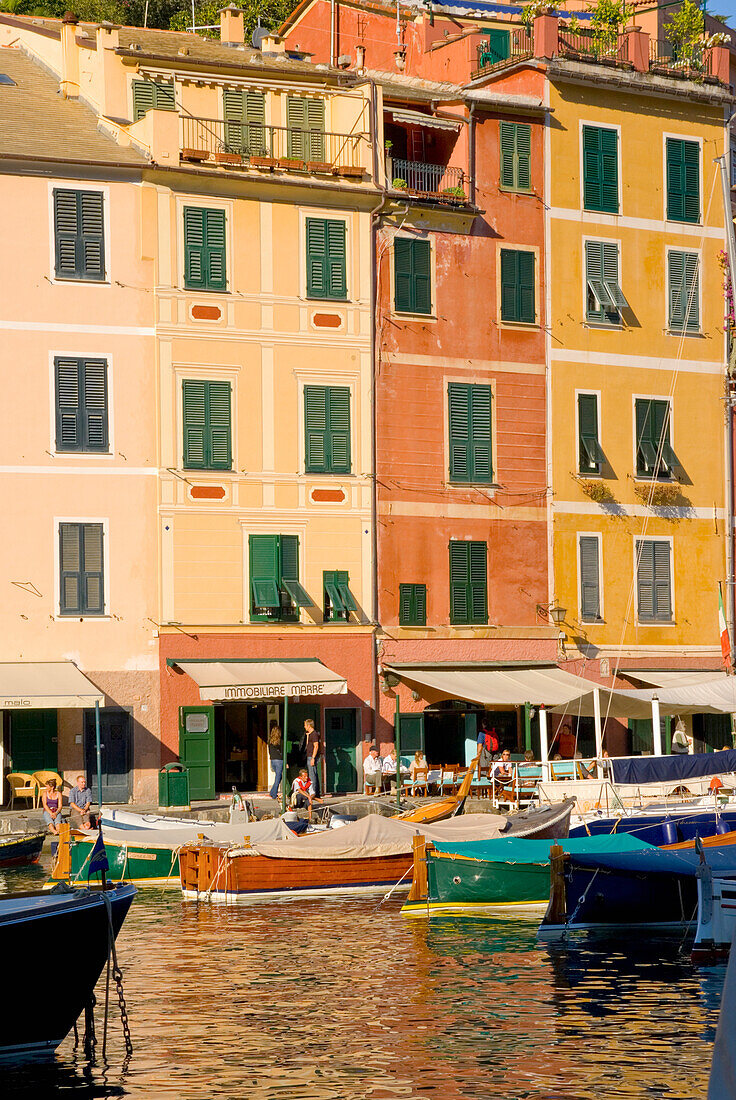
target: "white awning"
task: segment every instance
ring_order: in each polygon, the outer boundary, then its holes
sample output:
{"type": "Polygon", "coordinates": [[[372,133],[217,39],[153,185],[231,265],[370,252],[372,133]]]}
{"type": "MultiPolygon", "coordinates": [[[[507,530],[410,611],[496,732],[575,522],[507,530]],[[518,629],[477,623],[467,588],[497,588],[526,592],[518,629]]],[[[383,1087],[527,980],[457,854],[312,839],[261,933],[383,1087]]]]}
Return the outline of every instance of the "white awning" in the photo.
{"type": "Polygon", "coordinates": [[[288,660],[236,660],[219,662],[183,660],[173,662],[193,679],[200,689],[200,698],[204,701],[225,701],[278,699],[290,696],[304,696],[311,698],[347,693],[347,684],[344,678],[329,669],[320,660],[306,659],[288,660]]]}
{"type": "Polygon", "coordinates": [[[408,109],[390,108],[392,116],[394,122],[418,126],[433,129],[447,130],[458,132],[462,124],[460,120],[456,121],[408,109]]]}
{"type": "Polygon", "coordinates": [[[694,684],[706,683],[721,679],[726,679],[726,673],[713,670],[709,671],[684,670],[679,672],[673,671],[622,669],[618,674],[625,677],[632,677],[653,687],[659,687],[674,688],[694,684]]]}
{"type": "Polygon", "coordinates": [[[446,669],[399,666],[386,666],[385,671],[393,673],[430,703],[450,699],[466,700],[486,705],[519,706],[525,703],[552,705],[568,703],[592,691],[597,685],[588,680],[570,674],[556,667],[499,669],[491,667],[453,666],[449,664],[446,669]]]}
{"type": "Polygon", "coordinates": [[[96,702],[104,706],[105,696],[71,661],[54,662],[32,662],[0,663],[0,709],[20,710],[94,707],[96,702]]]}

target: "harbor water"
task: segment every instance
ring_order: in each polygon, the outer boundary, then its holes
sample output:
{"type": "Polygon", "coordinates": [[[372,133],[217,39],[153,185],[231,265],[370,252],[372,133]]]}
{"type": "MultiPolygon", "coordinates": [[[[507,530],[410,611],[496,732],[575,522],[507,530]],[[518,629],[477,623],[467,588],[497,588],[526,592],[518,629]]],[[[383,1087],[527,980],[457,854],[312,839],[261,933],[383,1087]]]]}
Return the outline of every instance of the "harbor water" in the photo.
{"type": "MultiPolygon", "coordinates": [[[[117,943],[135,1051],[125,1066],[119,1017],[113,1010],[107,1062],[88,1063],[69,1037],[49,1064],[2,1069],[2,1096],[51,1096],[62,1090],[77,1097],[290,1100],[390,1100],[420,1097],[447,1100],[616,1100],[650,1098],[704,1100],[725,968],[694,968],[681,933],[662,936],[631,935],[624,941],[583,941],[569,947],[537,944],[535,919],[406,921],[396,900],[282,901],[233,908],[183,901],[176,889],[140,890],[117,943]]],[[[84,945],[40,943],[37,958],[29,961],[29,977],[39,983],[39,1011],[53,1011],[50,983],[58,984],[58,997],[74,978],[74,956],[84,945]]],[[[0,890],[39,888],[46,874],[42,868],[0,875],[0,890]]],[[[5,1011],[12,1011],[12,991],[7,991],[5,1011]]]]}

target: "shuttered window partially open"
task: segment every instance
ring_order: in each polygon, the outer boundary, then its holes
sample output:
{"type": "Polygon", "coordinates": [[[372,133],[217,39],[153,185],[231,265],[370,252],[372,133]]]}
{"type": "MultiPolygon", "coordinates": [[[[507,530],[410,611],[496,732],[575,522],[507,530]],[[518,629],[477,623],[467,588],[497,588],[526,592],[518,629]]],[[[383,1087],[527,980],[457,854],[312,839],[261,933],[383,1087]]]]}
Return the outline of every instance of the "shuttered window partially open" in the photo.
{"type": "Polygon", "coordinates": [[[599,621],[601,617],[600,610],[600,563],[599,559],[600,543],[596,536],[579,536],[580,602],[580,613],[582,621],[591,622],[599,621]]]}
{"type": "Polygon", "coordinates": [[[583,203],[586,210],[614,213],[619,212],[618,183],[618,133],[615,129],[587,126],[583,126],[583,203]]]}
{"type": "Polygon", "coordinates": [[[579,473],[584,474],[599,474],[605,457],[599,442],[598,398],[596,394],[578,394],[578,429],[579,473]]]}
{"type": "Polygon", "coordinates": [[[668,327],[674,332],[700,332],[699,253],[670,250],[667,255],[668,263],[668,327]]]}
{"type": "Polygon", "coordinates": [[[59,528],[60,582],[60,615],[104,615],[104,570],[103,525],[95,523],[61,523],[59,528]]]}
{"type": "Polygon", "coordinates": [[[449,476],[452,481],[493,483],[492,445],[492,390],[489,385],[450,383],[448,387],[449,439],[449,476]]]}
{"type": "Polygon", "coordinates": [[[629,307],[620,285],[618,246],[616,242],[598,241],[585,241],[586,292],[587,296],[586,319],[590,322],[616,324],[621,322],[621,310],[629,307]]]}
{"type": "Polygon", "coordinates": [[[107,361],[103,359],[63,357],[56,357],[54,361],[56,401],[56,450],[64,452],[106,452],[109,446],[108,433],[107,361]]]}
{"type": "Polygon", "coordinates": [[[450,557],[450,620],[452,624],[482,624],[488,622],[487,599],[487,546],[486,542],[452,540],[449,545],[450,557]]]}
{"type": "Polygon", "coordinates": [[[55,188],[53,192],[55,245],[55,273],[57,278],[66,280],[105,281],[104,210],[104,197],[101,191],[79,191],[55,188]]]}
{"type": "Polygon", "coordinates": [[[399,625],[422,626],[426,625],[426,602],[427,590],[425,584],[408,584],[402,583],[399,587],[399,625]]]}
{"type": "Polygon", "coordinates": [[[226,220],[224,211],[214,209],[186,207],[184,211],[184,249],[185,253],[184,276],[186,288],[214,291],[225,291],[227,287],[226,260],[226,220]]]}
{"type": "Polygon", "coordinates": [[[231,395],[230,382],[186,380],[183,385],[183,467],[190,469],[230,470],[232,466],[231,395]]]}
{"type": "Polygon", "coordinates": [[[672,621],[671,566],[671,548],[669,540],[636,540],[637,574],[637,601],[638,617],[640,621],[672,621]]]}
{"type": "Polygon", "coordinates": [[[637,476],[646,478],[663,477],[670,478],[679,462],[671,444],[671,410],[669,401],[661,400],[636,399],[635,413],[637,457],[636,470],[637,476]]]}
{"type": "Polygon", "coordinates": [[[333,219],[306,218],[306,233],[307,297],[313,298],[341,300],[347,298],[346,265],[346,227],[345,222],[333,219]]]}
{"type": "Polygon", "coordinates": [[[324,599],[324,621],[349,621],[351,612],[358,612],[358,605],[349,587],[349,572],[342,570],[323,571],[324,599]]]}
{"type": "Polygon", "coordinates": [[[500,184],[503,189],[527,191],[531,189],[531,126],[527,124],[505,122],[501,121],[499,125],[500,165],[500,184]]]}
{"type": "Polygon", "coordinates": [[[296,621],[299,607],[313,606],[313,602],[299,581],[299,538],[294,535],[249,535],[250,615],[252,621],[296,621]]]}
{"type": "Polygon", "coordinates": [[[394,245],[395,311],[400,312],[430,315],[432,310],[431,281],[431,246],[428,240],[420,238],[395,237],[394,245]]]}
{"type": "Polygon", "coordinates": [[[501,249],[500,263],[501,267],[501,321],[534,324],[536,315],[535,298],[535,254],[529,251],[501,249]]]}
{"type": "Polygon", "coordinates": [[[698,142],[671,138],[666,138],[666,147],[667,219],[689,223],[698,223],[700,219],[700,147],[698,142]]]}

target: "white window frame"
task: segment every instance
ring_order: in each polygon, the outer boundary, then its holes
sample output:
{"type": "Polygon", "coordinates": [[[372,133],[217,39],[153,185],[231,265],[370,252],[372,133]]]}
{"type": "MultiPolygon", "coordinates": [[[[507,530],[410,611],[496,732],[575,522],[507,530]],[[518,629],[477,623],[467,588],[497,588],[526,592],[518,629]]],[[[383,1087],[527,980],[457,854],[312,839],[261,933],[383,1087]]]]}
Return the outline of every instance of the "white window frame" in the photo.
{"type": "Polygon", "coordinates": [[[352,219],[350,212],[341,214],[329,209],[311,208],[299,208],[299,252],[300,262],[299,285],[299,300],[314,310],[323,310],[338,309],[346,306],[356,299],[351,290],[351,274],[353,267],[351,223],[352,219]],[[345,225],[345,255],[346,297],[342,299],[307,297],[307,251],[306,222],[308,218],[318,220],[339,222],[345,225]]]}
{"type": "Polygon", "coordinates": [[[422,230],[412,233],[405,230],[397,230],[391,234],[388,251],[389,255],[390,293],[390,316],[394,317],[399,320],[404,319],[416,320],[428,323],[436,323],[438,319],[437,312],[436,242],[435,234],[422,230]],[[397,237],[413,240],[428,240],[430,245],[430,285],[431,309],[429,314],[403,312],[397,311],[395,307],[395,265],[394,242],[397,237]]]}
{"type": "MultiPolygon", "coordinates": [[[[664,333],[679,338],[683,336],[691,338],[701,338],[704,332],[703,317],[703,252],[701,247],[697,248],[682,246],[665,245],[665,316],[664,333]],[[695,254],[698,258],[697,272],[698,290],[698,305],[699,329],[690,331],[686,328],[680,329],[673,329],[670,324],[669,307],[670,290],[669,281],[669,254],[672,252],[695,254]]],[[[671,225],[682,223],[669,223],[671,225]]]]}
{"type": "Polygon", "coordinates": [[[110,225],[111,188],[109,184],[96,184],[74,180],[56,178],[48,182],[49,255],[49,280],[51,284],[62,286],[83,286],[89,288],[111,287],[112,253],[112,243],[110,225]],[[55,241],[54,190],[67,190],[103,193],[103,219],[105,272],[103,280],[64,279],[56,276],[55,264],[56,258],[55,241]]]}
{"type": "Polygon", "coordinates": [[[574,418],[573,416],[575,447],[575,467],[576,475],[583,478],[596,477],[600,478],[603,474],[592,471],[584,474],[580,473],[581,465],[579,420],[579,396],[593,396],[597,397],[596,413],[597,421],[596,425],[598,442],[602,449],[601,435],[602,417],[602,390],[586,389],[575,389],[574,394],[574,418]]]}
{"type": "Polygon", "coordinates": [[[54,548],[54,620],[62,622],[79,622],[80,620],[90,622],[111,621],[110,580],[110,540],[109,531],[110,521],[109,517],[91,516],[62,516],[53,518],[54,548]],[[73,615],[61,613],[60,570],[60,528],[61,524],[101,524],[103,528],[103,570],[104,600],[103,613],[98,615],[73,615]]]}
{"type": "Polygon", "coordinates": [[[678,232],[679,227],[683,225],[693,227],[703,225],[703,195],[704,173],[704,155],[703,140],[701,136],[671,132],[664,132],[662,138],[662,172],[663,186],[662,190],[663,200],[662,218],[667,232],[678,232]],[[682,141],[695,142],[699,147],[699,213],[697,222],[684,222],[668,219],[667,214],[667,138],[682,141]]]}
{"type": "MultiPolygon", "coordinates": [[[[669,442],[673,451],[677,454],[674,437],[674,398],[670,395],[634,393],[632,397],[631,415],[632,419],[632,457],[633,463],[632,468],[634,481],[641,483],[650,483],[652,479],[648,477],[642,477],[637,474],[637,461],[638,445],[636,419],[636,401],[649,401],[666,402],[669,406],[669,442]]],[[[654,480],[658,484],[661,480],[663,484],[676,482],[676,477],[658,478],[654,480]]]]}
{"type": "Polygon", "coordinates": [[[176,213],[177,271],[178,288],[181,294],[197,298],[205,297],[208,301],[219,302],[233,294],[234,270],[234,209],[235,201],[231,199],[216,198],[203,194],[185,196],[177,195],[175,209],[176,213]],[[226,257],[226,287],[224,291],[214,291],[203,289],[188,288],[185,284],[185,250],[184,227],[184,209],[191,208],[221,211],[225,213],[226,257]]]}
{"type": "Polygon", "coordinates": [[[582,290],[583,294],[582,309],[583,324],[596,330],[611,330],[618,331],[624,328],[622,310],[617,308],[619,319],[616,323],[606,320],[598,321],[589,319],[587,312],[587,270],[586,247],[587,242],[594,243],[615,244],[617,248],[617,266],[618,284],[621,288],[622,280],[622,242],[620,238],[586,235],[582,239],[582,290]]]}
{"type": "Polygon", "coordinates": [[[113,353],[106,351],[95,352],[63,349],[54,349],[49,352],[49,405],[50,413],[49,436],[49,452],[56,458],[71,460],[81,459],[86,462],[96,459],[113,459],[115,454],[114,419],[113,413],[114,391],[113,353]],[[56,444],[56,398],[55,359],[59,357],[70,358],[94,358],[105,359],[107,366],[107,393],[108,447],[107,451],[58,451],[56,444]]]}
{"type": "Polygon", "coordinates": [[[579,125],[578,143],[579,147],[579,207],[581,214],[586,214],[595,217],[599,215],[614,218],[623,216],[622,171],[622,131],[621,124],[617,123],[602,122],[601,120],[581,119],[579,125]],[[583,143],[583,127],[614,130],[617,132],[617,189],[618,209],[616,213],[601,211],[588,211],[584,204],[584,166],[583,143]]]}
{"type": "Polygon", "coordinates": [[[218,481],[239,476],[236,423],[238,368],[206,364],[199,366],[191,364],[176,364],[173,368],[175,390],[176,442],[177,452],[173,468],[183,475],[197,480],[209,478],[218,481]],[[231,440],[232,468],[228,470],[194,469],[185,468],[183,463],[183,385],[185,381],[228,381],[231,386],[231,440]]]}
{"type": "Polygon", "coordinates": [[[602,550],[602,532],[588,531],[578,531],[577,536],[577,589],[579,621],[587,625],[601,625],[605,622],[602,550]],[[582,599],[582,582],[581,549],[580,539],[584,537],[597,539],[598,545],[598,578],[599,600],[599,616],[595,619],[585,618],[583,614],[582,599]]]}

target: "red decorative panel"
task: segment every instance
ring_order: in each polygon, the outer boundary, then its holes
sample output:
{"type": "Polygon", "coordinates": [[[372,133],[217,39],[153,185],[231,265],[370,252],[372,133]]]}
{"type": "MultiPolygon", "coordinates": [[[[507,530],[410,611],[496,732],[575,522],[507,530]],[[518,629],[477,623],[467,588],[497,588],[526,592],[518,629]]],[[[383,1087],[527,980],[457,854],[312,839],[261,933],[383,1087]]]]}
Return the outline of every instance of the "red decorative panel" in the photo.
{"type": "Polygon", "coordinates": [[[219,306],[209,305],[193,305],[191,311],[191,318],[205,320],[219,320],[222,316],[222,311],[219,306]]]}
{"type": "Polygon", "coordinates": [[[343,502],[346,498],[344,490],[340,489],[314,489],[311,493],[311,499],[315,502],[343,502]]]}
{"type": "Polygon", "coordinates": [[[340,315],[324,313],[315,313],[313,316],[313,322],[316,327],[333,328],[340,328],[342,324],[342,319],[340,315]]]}
{"type": "Polygon", "coordinates": [[[226,490],[223,486],[215,485],[210,486],[204,485],[195,485],[190,487],[190,496],[194,499],[202,499],[221,500],[225,498],[226,494],[226,490]]]}

